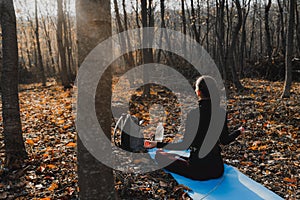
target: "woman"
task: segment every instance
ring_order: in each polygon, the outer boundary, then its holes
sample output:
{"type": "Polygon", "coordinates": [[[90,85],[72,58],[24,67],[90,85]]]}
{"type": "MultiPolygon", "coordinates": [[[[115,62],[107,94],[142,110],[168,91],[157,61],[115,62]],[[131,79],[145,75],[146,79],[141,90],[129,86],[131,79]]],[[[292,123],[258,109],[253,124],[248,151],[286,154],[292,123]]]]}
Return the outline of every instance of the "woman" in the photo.
{"type": "MultiPolygon", "coordinates": [[[[231,133],[229,133],[227,125],[227,118],[225,121],[222,132],[217,143],[207,155],[203,158],[199,159],[199,151],[207,132],[211,118],[211,100],[209,91],[207,85],[215,87],[210,91],[217,91],[217,85],[215,80],[209,76],[201,76],[196,82],[196,87],[195,91],[199,99],[199,109],[192,110],[188,115],[185,135],[182,143],[186,143],[186,141],[192,141],[189,147],[190,151],[190,155],[189,158],[165,152],[161,149],[157,150],[155,159],[159,164],[163,165],[166,163],[171,163],[165,169],[192,179],[199,180],[205,180],[217,178],[223,175],[224,170],[224,166],[221,154],[221,149],[219,144],[228,144],[233,141],[242,133],[244,132],[244,128],[242,127],[231,133]],[[200,113],[200,120],[196,136],[191,139],[189,134],[193,129],[193,119],[197,119],[200,113]]],[[[161,148],[168,144],[154,141],[145,141],[145,148],[152,148],[156,147],[161,148]]],[[[178,149],[183,146],[178,143],[178,149]]]]}

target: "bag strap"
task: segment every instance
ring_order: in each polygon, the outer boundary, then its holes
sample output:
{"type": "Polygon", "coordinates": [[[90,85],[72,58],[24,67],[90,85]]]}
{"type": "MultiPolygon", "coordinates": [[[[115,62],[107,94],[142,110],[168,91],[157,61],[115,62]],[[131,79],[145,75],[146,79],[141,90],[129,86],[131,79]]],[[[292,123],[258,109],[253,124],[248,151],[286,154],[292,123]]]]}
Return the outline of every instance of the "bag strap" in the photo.
{"type": "Polygon", "coordinates": [[[122,114],[118,120],[115,126],[113,134],[114,139],[114,143],[117,147],[116,139],[117,135],[116,134],[118,127],[122,133],[126,120],[126,114],[122,114]]]}

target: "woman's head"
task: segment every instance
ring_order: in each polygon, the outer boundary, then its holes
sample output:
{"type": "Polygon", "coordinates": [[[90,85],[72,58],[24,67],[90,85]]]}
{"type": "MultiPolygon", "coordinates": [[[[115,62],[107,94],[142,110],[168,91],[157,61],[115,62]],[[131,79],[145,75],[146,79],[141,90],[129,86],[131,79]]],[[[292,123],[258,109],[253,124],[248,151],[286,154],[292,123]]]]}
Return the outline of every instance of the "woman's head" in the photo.
{"type": "Polygon", "coordinates": [[[217,83],[215,79],[210,76],[205,75],[198,78],[195,84],[195,91],[198,97],[199,97],[202,99],[211,99],[213,95],[214,98],[217,97],[219,98],[219,91],[217,87],[217,83]]]}

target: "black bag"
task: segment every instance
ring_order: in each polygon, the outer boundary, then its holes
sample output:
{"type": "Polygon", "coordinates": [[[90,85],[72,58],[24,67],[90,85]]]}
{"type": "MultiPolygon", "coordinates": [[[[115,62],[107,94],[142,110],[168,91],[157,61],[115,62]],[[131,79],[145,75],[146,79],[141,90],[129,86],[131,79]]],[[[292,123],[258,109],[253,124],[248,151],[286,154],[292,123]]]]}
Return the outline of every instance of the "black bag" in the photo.
{"type": "Polygon", "coordinates": [[[123,149],[124,150],[132,152],[139,152],[143,150],[144,150],[144,140],[142,132],[140,128],[138,119],[134,116],[132,116],[129,114],[122,114],[116,124],[113,135],[114,137],[114,141],[115,145],[123,149]]]}

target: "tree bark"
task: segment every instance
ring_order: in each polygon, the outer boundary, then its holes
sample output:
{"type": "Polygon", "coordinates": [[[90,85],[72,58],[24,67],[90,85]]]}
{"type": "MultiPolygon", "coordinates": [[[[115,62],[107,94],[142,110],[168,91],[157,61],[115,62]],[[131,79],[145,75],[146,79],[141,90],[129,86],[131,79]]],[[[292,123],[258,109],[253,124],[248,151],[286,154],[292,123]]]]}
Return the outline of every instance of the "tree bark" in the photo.
{"type": "Polygon", "coordinates": [[[191,0],[191,23],[192,29],[194,33],[195,40],[199,43],[200,43],[200,39],[199,34],[197,30],[196,24],[196,20],[195,11],[194,4],[193,0],[191,0]]]}
{"type": "Polygon", "coordinates": [[[221,70],[223,79],[226,81],[227,81],[225,54],[226,54],[225,49],[225,28],[224,19],[225,15],[224,11],[225,7],[225,0],[222,0],[218,2],[218,0],[216,0],[216,4],[218,5],[217,11],[216,31],[217,43],[218,49],[217,47],[218,59],[219,69],[221,70]]]}
{"type": "Polygon", "coordinates": [[[43,21],[42,20],[44,30],[45,38],[47,45],[48,49],[49,57],[51,64],[51,65],[48,72],[50,76],[54,76],[54,72],[55,62],[54,60],[52,46],[50,36],[49,29],[47,29],[46,20],[45,18],[43,21]]]}
{"type": "Polygon", "coordinates": [[[63,42],[63,21],[64,21],[62,0],[57,0],[58,12],[57,11],[58,16],[57,21],[57,43],[60,61],[60,77],[63,85],[65,89],[70,88],[71,88],[70,80],[69,80],[67,67],[66,56],[66,49],[63,42]]]}
{"type": "Polygon", "coordinates": [[[290,92],[292,81],[292,61],[294,45],[294,36],[295,16],[295,0],[290,0],[289,11],[289,20],[288,25],[287,42],[286,50],[285,63],[285,77],[284,88],[283,93],[281,97],[284,98],[289,98],[290,96],[290,92]]]}
{"type": "Polygon", "coordinates": [[[300,6],[296,1],[295,9],[296,25],[296,33],[297,43],[298,49],[297,47],[298,51],[298,54],[300,54],[300,13],[299,15],[300,6]],[[299,7],[299,8],[298,10],[298,5],[299,7]]]}
{"type": "Polygon", "coordinates": [[[272,58],[272,51],[271,38],[270,34],[269,19],[269,12],[272,4],[272,0],[268,0],[268,4],[266,5],[265,6],[265,29],[266,39],[266,43],[268,59],[270,62],[272,58]]]}
{"type": "Polygon", "coordinates": [[[2,90],[2,108],[4,141],[5,145],[6,155],[6,163],[10,169],[19,168],[27,154],[26,152],[22,135],[22,129],[21,124],[19,103],[18,90],[18,47],[17,40],[16,19],[13,1],[11,0],[0,0],[1,21],[2,37],[3,58],[2,71],[1,86],[2,90]]]}
{"type": "Polygon", "coordinates": [[[282,51],[283,55],[285,55],[286,49],[285,50],[286,46],[286,39],[284,19],[283,9],[281,4],[280,0],[277,0],[279,12],[280,14],[280,30],[282,45],[282,51]]]}
{"type": "MultiPolygon", "coordinates": [[[[143,38],[143,44],[149,43],[149,35],[150,35],[149,31],[145,29],[147,27],[152,24],[151,21],[151,13],[150,11],[148,16],[147,12],[148,14],[147,4],[147,0],[141,0],[141,10],[142,14],[143,38]]],[[[143,48],[143,64],[153,63],[153,58],[152,49],[143,48]]],[[[150,85],[148,84],[146,84],[144,88],[143,95],[144,96],[150,96],[150,85]]],[[[147,67],[144,71],[143,77],[145,82],[147,83],[148,81],[148,72],[147,67]]],[[[151,4],[148,4],[148,8],[151,9],[151,4]]],[[[151,3],[151,0],[149,0],[149,3],[151,3]]]]}
{"type": "Polygon", "coordinates": [[[249,51],[248,58],[251,59],[252,59],[252,49],[254,44],[255,30],[256,21],[257,9],[257,0],[256,0],[253,6],[253,16],[251,28],[252,29],[251,34],[250,40],[249,51]]]}
{"type": "Polygon", "coordinates": [[[247,4],[244,0],[243,2],[244,6],[243,4],[242,14],[243,18],[242,29],[242,34],[240,49],[240,68],[239,73],[240,71],[240,77],[244,76],[243,75],[244,68],[245,64],[246,50],[246,43],[247,31],[246,24],[250,8],[250,4],[251,0],[248,0],[248,2],[247,4]],[[247,11],[246,9],[247,6],[247,11]]]}
{"type": "Polygon", "coordinates": [[[233,82],[237,90],[240,91],[244,88],[243,87],[239,80],[237,73],[236,67],[236,63],[234,59],[234,53],[236,46],[238,35],[242,25],[242,13],[241,6],[239,0],[235,0],[234,2],[235,2],[237,8],[238,16],[238,22],[236,26],[233,31],[231,44],[228,51],[228,62],[227,66],[231,67],[231,71],[232,77],[233,82]]]}
{"type": "MultiPolygon", "coordinates": [[[[77,26],[78,48],[78,52],[79,66],[91,50],[97,46],[101,42],[110,37],[112,33],[111,26],[111,14],[110,1],[104,0],[76,0],[77,26]]],[[[112,169],[103,164],[94,158],[83,145],[79,137],[78,138],[78,169],[80,193],[79,194],[80,199],[115,199],[114,178],[112,169]]],[[[103,75],[98,85],[96,97],[96,105],[97,117],[104,132],[110,139],[111,135],[111,121],[112,117],[111,110],[111,84],[112,80],[110,68],[103,75]]]]}
{"type": "Polygon", "coordinates": [[[42,57],[40,41],[39,34],[39,23],[37,9],[37,0],[35,0],[35,19],[36,27],[35,31],[37,47],[37,53],[38,59],[37,57],[38,62],[38,66],[40,71],[39,70],[40,76],[40,77],[42,80],[42,85],[45,86],[46,86],[46,78],[45,74],[43,61],[42,57]]]}

